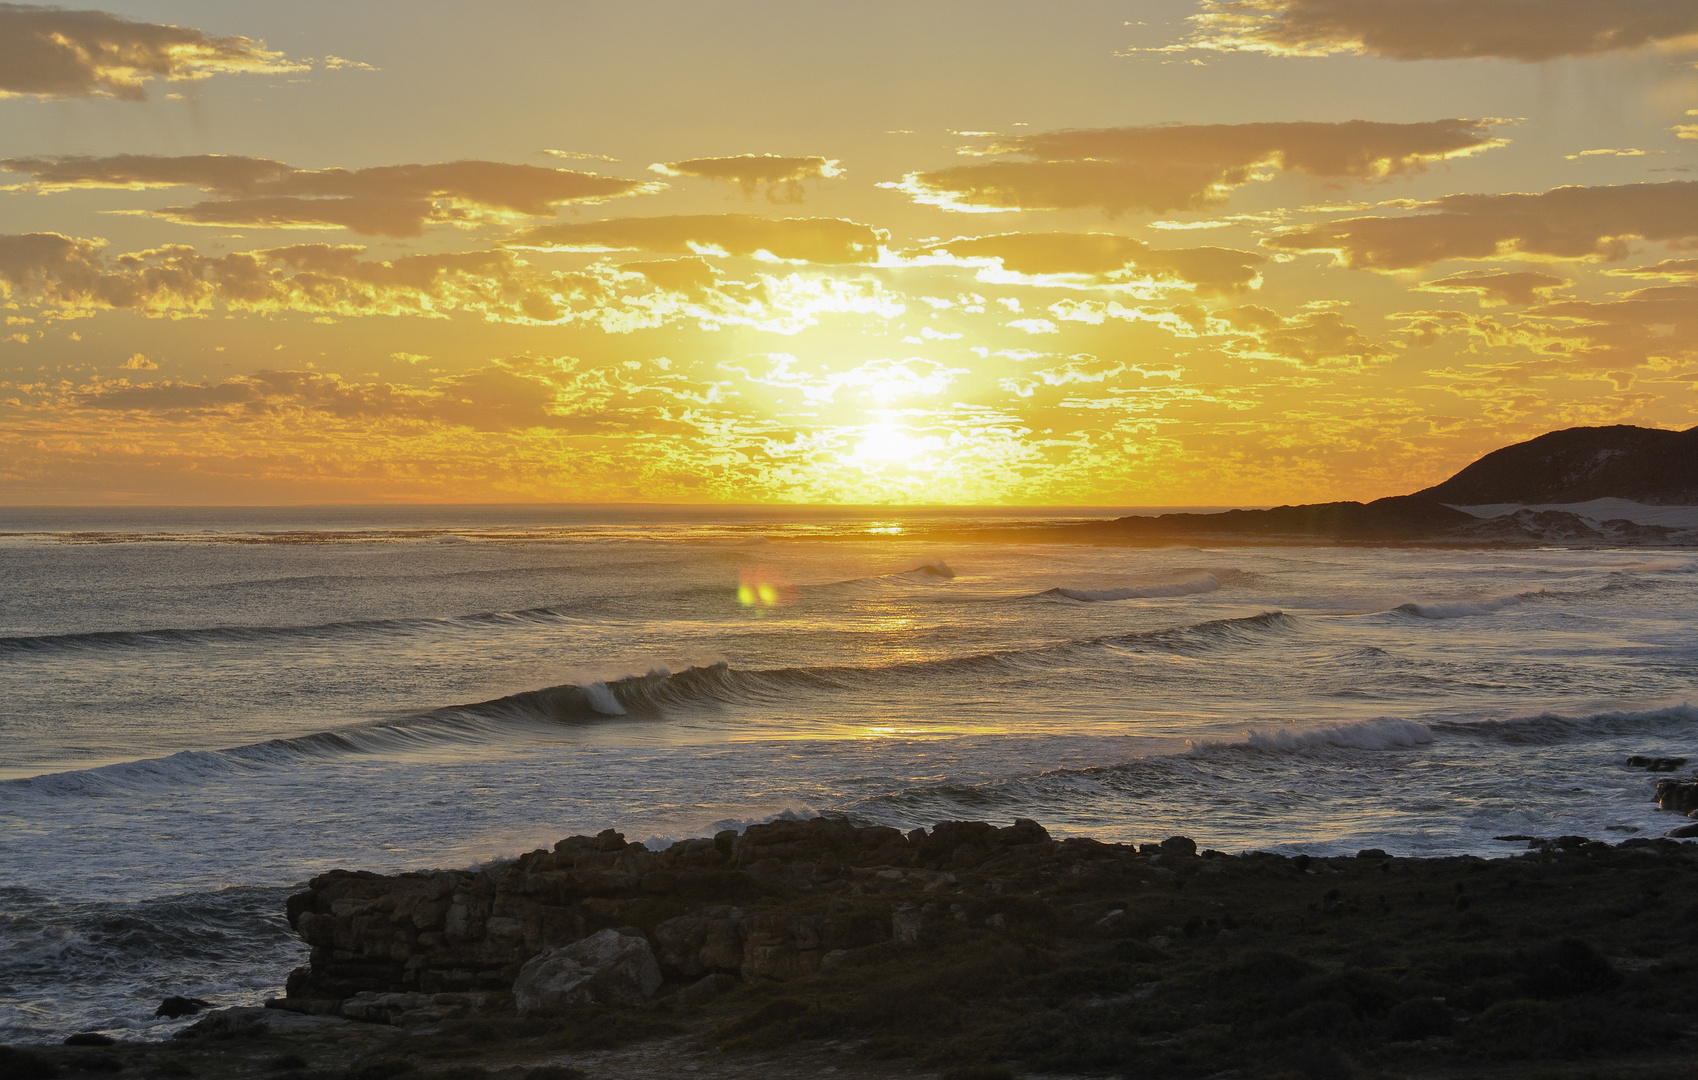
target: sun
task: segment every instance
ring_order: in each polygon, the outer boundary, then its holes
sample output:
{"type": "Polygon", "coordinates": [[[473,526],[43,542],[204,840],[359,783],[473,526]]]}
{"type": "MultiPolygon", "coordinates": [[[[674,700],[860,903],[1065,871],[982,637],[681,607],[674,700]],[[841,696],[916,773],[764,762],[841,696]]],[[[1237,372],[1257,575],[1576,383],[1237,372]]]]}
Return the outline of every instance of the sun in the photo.
{"type": "Polygon", "coordinates": [[[860,462],[901,463],[910,462],[924,452],[925,445],[894,425],[886,423],[868,425],[863,438],[855,446],[852,458],[860,462]]]}

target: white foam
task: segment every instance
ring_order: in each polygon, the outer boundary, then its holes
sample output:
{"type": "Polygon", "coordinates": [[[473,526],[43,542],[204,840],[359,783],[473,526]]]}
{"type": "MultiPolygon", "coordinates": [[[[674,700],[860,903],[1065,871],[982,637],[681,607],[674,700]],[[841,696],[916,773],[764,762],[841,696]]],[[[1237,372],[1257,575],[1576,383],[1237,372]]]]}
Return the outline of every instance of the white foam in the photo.
{"type": "Polygon", "coordinates": [[[596,712],[610,716],[621,716],[626,714],[626,710],[617,699],[605,681],[598,680],[584,685],[582,689],[589,704],[596,712]]]}

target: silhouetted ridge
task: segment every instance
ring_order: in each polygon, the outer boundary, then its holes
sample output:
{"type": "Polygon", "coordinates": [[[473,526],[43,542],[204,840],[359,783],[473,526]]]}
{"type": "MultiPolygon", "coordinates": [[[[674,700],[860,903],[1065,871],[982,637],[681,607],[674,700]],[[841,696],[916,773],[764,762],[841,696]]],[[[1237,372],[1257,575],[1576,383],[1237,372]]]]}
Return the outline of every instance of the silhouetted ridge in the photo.
{"type": "Polygon", "coordinates": [[[1612,497],[1659,505],[1698,505],[1698,427],[1681,432],[1618,425],[1605,427],[1577,427],[1554,432],[1492,452],[1440,484],[1413,496],[1453,505],[1578,503],[1612,497]]]}
{"type": "Polygon", "coordinates": [[[1153,518],[1131,517],[1117,519],[1114,525],[1135,533],[1153,535],[1310,536],[1344,539],[1371,539],[1429,532],[1471,523],[1475,518],[1422,496],[1393,496],[1368,503],[1340,502],[1277,507],[1265,510],[1235,510],[1214,514],[1172,513],[1153,518]]]}

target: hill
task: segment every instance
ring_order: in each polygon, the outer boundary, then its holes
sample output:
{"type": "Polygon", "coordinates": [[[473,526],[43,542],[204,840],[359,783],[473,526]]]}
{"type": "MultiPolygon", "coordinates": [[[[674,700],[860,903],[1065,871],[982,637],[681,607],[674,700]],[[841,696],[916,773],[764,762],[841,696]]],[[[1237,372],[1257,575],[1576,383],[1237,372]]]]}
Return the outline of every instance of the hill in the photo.
{"type": "Polygon", "coordinates": [[[1698,426],[1682,432],[1618,425],[1606,427],[1579,427],[1557,431],[1489,453],[1442,483],[1416,493],[1413,497],[1454,506],[1512,503],[1529,504],[1572,504],[1613,497],[1654,505],[1698,505],[1698,426]]]}

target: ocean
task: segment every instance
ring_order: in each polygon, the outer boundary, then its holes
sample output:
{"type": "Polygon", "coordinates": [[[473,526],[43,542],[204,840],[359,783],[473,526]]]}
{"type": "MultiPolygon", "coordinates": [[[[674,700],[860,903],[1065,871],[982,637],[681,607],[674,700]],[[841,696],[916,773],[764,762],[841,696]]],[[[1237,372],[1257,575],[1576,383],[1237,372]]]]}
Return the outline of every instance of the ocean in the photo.
{"type": "Polygon", "coordinates": [[[612,826],[653,846],[785,815],[835,814],[908,828],[950,819],[1038,819],[1055,834],[1146,842],[1181,833],[1220,851],[1505,855],[1524,847],[1499,835],[1657,836],[1679,822],[1651,802],[1654,777],[1623,765],[1628,754],[1698,755],[1698,560],[1691,552],[1313,547],[1130,548],[972,538],[1027,512],[798,511],[793,509],[397,508],[392,509],[0,511],[0,1042],[54,1039],[80,1029],[162,1038],[184,1024],[151,1017],[168,993],[252,1005],[275,993],[306,951],[282,920],[284,897],[332,867],[385,871],[478,865],[612,826]]]}

